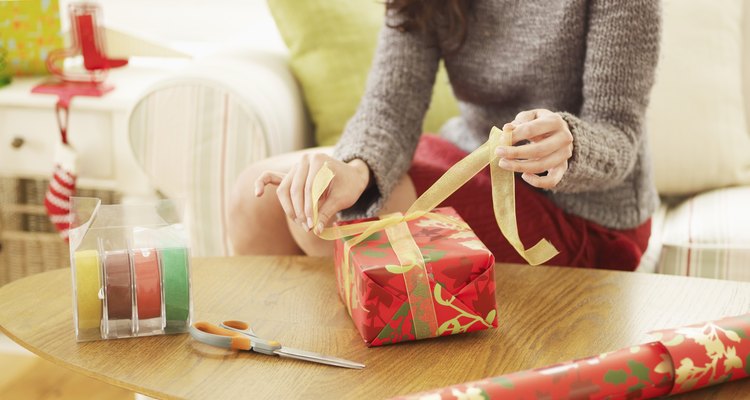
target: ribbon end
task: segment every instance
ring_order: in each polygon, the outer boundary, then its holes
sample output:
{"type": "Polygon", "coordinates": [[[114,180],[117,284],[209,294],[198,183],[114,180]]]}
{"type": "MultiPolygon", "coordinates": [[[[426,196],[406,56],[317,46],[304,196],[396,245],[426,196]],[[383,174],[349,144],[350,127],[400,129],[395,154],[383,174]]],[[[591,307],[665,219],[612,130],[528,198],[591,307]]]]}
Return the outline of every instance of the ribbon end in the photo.
{"type": "Polygon", "coordinates": [[[547,239],[541,239],[536,245],[526,250],[521,254],[528,263],[533,266],[538,266],[548,261],[560,253],[547,239]]]}

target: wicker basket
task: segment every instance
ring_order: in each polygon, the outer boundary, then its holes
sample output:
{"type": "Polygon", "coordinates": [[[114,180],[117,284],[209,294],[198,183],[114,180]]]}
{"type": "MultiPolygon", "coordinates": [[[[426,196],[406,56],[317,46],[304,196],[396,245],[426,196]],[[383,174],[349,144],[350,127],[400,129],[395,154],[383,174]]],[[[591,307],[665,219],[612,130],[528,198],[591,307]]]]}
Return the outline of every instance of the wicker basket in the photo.
{"type": "MultiPolygon", "coordinates": [[[[69,266],[69,254],[68,243],[61,238],[48,218],[43,203],[48,183],[46,179],[0,177],[0,285],[36,273],[69,266]]],[[[81,188],[76,191],[76,196],[99,197],[103,204],[111,204],[120,202],[120,193],[109,190],[81,188]]]]}

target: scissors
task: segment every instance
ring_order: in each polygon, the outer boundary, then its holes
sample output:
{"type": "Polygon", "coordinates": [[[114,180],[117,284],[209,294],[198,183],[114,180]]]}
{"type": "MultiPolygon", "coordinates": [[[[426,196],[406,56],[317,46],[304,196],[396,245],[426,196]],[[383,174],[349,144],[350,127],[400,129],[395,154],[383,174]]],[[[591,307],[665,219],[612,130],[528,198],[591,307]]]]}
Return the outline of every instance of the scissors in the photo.
{"type": "Polygon", "coordinates": [[[219,326],[206,322],[196,322],[190,329],[190,335],[196,340],[209,345],[237,350],[253,351],[262,354],[279,356],[347,368],[361,369],[366,366],[360,363],[312,352],[282,346],[279,342],[258,337],[246,322],[230,320],[222,322],[219,326]]]}

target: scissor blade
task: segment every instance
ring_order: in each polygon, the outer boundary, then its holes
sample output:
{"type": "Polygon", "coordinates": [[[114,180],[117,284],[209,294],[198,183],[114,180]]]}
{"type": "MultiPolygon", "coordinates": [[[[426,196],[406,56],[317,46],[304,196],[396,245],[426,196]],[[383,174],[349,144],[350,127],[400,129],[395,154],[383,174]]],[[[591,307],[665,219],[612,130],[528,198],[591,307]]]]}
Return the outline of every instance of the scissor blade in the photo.
{"type": "Polygon", "coordinates": [[[334,366],[356,369],[361,369],[366,366],[363,364],[340,358],[325,355],[317,353],[298,349],[283,347],[280,349],[274,352],[280,356],[313,362],[334,366]]]}

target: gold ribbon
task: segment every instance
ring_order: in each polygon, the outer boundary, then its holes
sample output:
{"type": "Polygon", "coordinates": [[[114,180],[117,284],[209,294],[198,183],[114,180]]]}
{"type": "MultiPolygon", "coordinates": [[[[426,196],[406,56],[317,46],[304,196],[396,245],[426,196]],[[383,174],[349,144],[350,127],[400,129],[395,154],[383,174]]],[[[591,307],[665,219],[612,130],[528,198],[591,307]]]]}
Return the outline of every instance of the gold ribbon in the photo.
{"type": "MultiPolygon", "coordinates": [[[[455,164],[416,200],[404,214],[391,214],[377,220],[326,228],[317,235],[324,240],[335,240],[350,236],[355,236],[344,242],[343,261],[344,285],[346,304],[350,314],[352,309],[351,304],[351,279],[349,259],[349,253],[352,248],[374,233],[395,225],[426,216],[456,225],[456,221],[446,216],[430,212],[486,166],[490,164],[494,215],[500,230],[511,246],[531,265],[540,265],[559,253],[552,244],[544,238],[529,249],[525,249],[519,237],[515,209],[515,182],[513,172],[501,169],[498,165],[499,159],[493,151],[499,146],[510,146],[512,142],[512,130],[503,131],[493,126],[487,142],[455,164]]],[[[312,193],[313,227],[318,225],[318,202],[335,175],[325,163],[313,180],[312,193]]],[[[394,252],[399,245],[391,242],[394,252]]]]}
{"type": "MultiPolygon", "coordinates": [[[[420,339],[437,336],[438,324],[429,281],[424,259],[420,250],[413,238],[406,222],[401,222],[384,228],[386,233],[400,264],[398,270],[390,266],[386,266],[390,273],[402,274],[413,321],[414,332],[416,339],[420,339]]],[[[399,212],[398,216],[402,216],[399,212]]]]}

